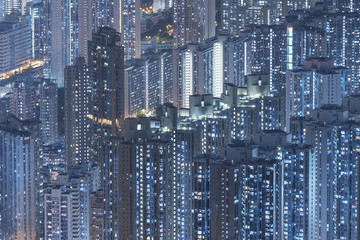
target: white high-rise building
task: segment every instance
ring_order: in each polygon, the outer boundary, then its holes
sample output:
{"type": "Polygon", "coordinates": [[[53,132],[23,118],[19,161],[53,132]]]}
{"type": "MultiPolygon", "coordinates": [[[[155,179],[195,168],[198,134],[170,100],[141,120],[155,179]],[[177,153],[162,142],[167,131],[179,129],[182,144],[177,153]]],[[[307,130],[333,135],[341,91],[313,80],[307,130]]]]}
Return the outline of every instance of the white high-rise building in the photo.
{"type": "Polygon", "coordinates": [[[212,94],[216,97],[220,97],[223,92],[224,77],[225,57],[225,50],[224,45],[227,40],[227,36],[219,36],[215,38],[208,41],[208,46],[201,50],[201,52],[198,57],[198,61],[199,67],[198,71],[199,83],[197,84],[199,89],[198,92],[201,94],[212,94]]]}
{"type": "Polygon", "coordinates": [[[125,116],[133,116],[138,114],[143,108],[148,113],[154,110],[159,104],[163,104],[172,100],[172,64],[173,64],[171,52],[162,52],[160,53],[145,54],[139,59],[134,59],[125,63],[126,66],[125,71],[125,116]]]}
{"type": "Polygon", "coordinates": [[[176,104],[180,107],[187,108],[190,106],[190,96],[195,94],[195,85],[197,73],[196,68],[196,57],[198,53],[198,45],[188,45],[188,46],[177,49],[174,54],[174,69],[173,67],[175,77],[174,86],[175,87],[174,92],[175,96],[174,100],[176,104]]]}
{"type": "Polygon", "coordinates": [[[245,38],[234,39],[224,35],[220,35],[205,41],[201,44],[190,44],[174,50],[174,60],[173,64],[174,78],[173,92],[175,95],[173,98],[176,105],[185,108],[189,108],[189,96],[196,94],[213,94],[215,98],[220,98],[223,91],[223,87],[224,83],[233,83],[239,86],[245,86],[245,73],[249,73],[250,66],[246,50],[248,44],[245,38]]]}

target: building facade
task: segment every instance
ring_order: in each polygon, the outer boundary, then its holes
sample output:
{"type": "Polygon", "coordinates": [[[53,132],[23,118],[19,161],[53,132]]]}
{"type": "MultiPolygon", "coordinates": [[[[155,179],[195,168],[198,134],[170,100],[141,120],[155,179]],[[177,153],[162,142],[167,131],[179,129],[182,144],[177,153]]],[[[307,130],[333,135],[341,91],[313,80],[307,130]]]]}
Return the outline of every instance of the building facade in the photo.
{"type": "Polygon", "coordinates": [[[15,69],[29,62],[32,58],[31,29],[31,21],[29,17],[21,16],[15,21],[6,21],[0,22],[0,46],[2,50],[0,53],[0,73],[5,73],[15,69]]]}
{"type": "Polygon", "coordinates": [[[42,123],[41,131],[42,129],[42,141],[45,143],[55,143],[58,139],[58,89],[56,83],[55,83],[48,79],[46,79],[41,83],[40,90],[40,120],[42,123]]]}
{"type": "Polygon", "coordinates": [[[87,65],[84,58],[78,58],[75,65],[66,67],[65,72],[65,81],[64,92],[65,102],[64,106],[65,118],[65,144],[66,162],[69,167],[74,164],[90,162],[89,143],[89,120],[88,116],[89,112],[90,96],[90,82],[87,65]]]}

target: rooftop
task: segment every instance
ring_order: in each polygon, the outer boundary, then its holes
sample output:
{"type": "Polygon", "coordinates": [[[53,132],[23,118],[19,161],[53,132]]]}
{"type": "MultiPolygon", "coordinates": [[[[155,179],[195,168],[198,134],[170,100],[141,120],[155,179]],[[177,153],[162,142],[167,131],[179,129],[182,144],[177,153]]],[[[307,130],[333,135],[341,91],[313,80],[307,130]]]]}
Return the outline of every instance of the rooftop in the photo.
{"type": "Polygon", "coordinates": [[[24,121],[19,119],[13,115],[4,115],[0,117],[0,130],[2,130],[6,132],[19,134],[22,135],[29,135],[31,134],[31,130],[29,127],[30,125],[41,123],[37,120],[24,120],[24,121]]]}
{"type": "Polygon", "coordinates": [[[3,33],[8,31],[12,29],[14,24],[16,23],[4,22],[0,22],[0,33],[3,33]]]}

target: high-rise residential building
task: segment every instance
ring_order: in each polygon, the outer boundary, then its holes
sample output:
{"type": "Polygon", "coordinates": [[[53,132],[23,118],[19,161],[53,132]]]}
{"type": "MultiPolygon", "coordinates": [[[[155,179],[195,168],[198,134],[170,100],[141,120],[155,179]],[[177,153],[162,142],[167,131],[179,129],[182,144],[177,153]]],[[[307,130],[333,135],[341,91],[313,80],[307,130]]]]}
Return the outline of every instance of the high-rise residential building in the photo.
{"type": "Polygon", "coordinates": [[[40,121],[42,122],[41,127],[42,135],[42,139],[43,143],[55,143],[58,139],[58,91],[57,84],[53,82],[49,79],[44,79],[40,86],[40,121]]]}
{"type": "Polygon", "coordinates": [[[241,140],[251,139],[254,134],[260,130],[259,124],[259,114],[258,110],[254,104],[253,106],[253,102],[249,102],[249,104],[244,104],[240,107],[233,107],[229,109],[230,137],[232,141],[241,140]]]}
{"type": "Polygon", "coordinates": [[[223,83],[233,83],[239,86],[246,86],[245,75],[251,73],[251,54],[249,49],[250,45],[248,38],[244,37],[238,38],[232,38],[226,35],[221,35],[205,41],[202,44],[190,44],[174,50],[174,59],[173,68],[174,74],[173,102],[179,107],[189,108],[189,96],[196,94],[212,94],[216,97],[219,98],[223,92],[223,83]]]}
{"type": "Polygon", "coordinates": [[[165,239],[168,229],[166,229],[167,217],[167,209],[166,205],[167,197],[166,170],[167,166],[171,161],[171,143],[167,141],[156,140],[133,143],[123,143],[119,145],[118,156],[118,162],[119,166],[123,166],[119,171],[119,185],[118,185],[120,201],[119,202],[119,224],[118,222],[119,239],[131,239],[133,235],[142,238],[155,237],[161,239],[165,239]]]}
{"type": "Polygon", "coordinates": [[[160,127],[160,121],[155,119],[153,122],[151,118],[127,118],[124,130],[125,134],[125,138],[119,137],[109,137],[104,140],[105,158],[103,166],[102,184],[103,199],[105,199],[103,211],[103,233],[104,239],[132,239],[136,236],[147,238],[152,237],[164,238],[166,223],[165,217],[166,205],[166,194],[165,190],[166,186],[166,182],[164,174],[166,173],[166,166],[171,159],[171,142],[163,140],[153,140],[153,130],[158,130],[160,127]]]}
{"type": "MultiPolygon", "coordinates": [[[[344,111],[332,106],[314,110],[315,119],[309,121],[297,120],[291,129],[295,136],[302,135],[297,141],[291,134],[281,131],[284,127],[284,96],[271,96],[269,75],[247,75],[247,88],[226,84],[221,100],[209,95],[195,95],[190,97],[189,109],[180,109],[178,118],[176,108],[167,105],[157,112],[158,117],[127,118],[124,129],[124,138],[115,136],[104,138],[104,158],[101,177],[103,182],[102,192],[97,195],[97,199],[107,199],[102,202],[105,211],[93,219],[110,219],[102,225],[97,222],[93,225],[103,230],[105,239],[113,238],[128,239],[135,235],[174,239],[190,237],[197,238],[235,239],[250,238],[258,239],[267,238],[277,238],[322,239],[318,235],[323,225],[319,219],[335,219],[337,225],[323,223],[331,227],[330,236],[340,234],[354,238],[355,220],[357,203],[354,197],[358,194],[356,189],[348,186],[356,185],[357,177],[351,178],[351,172],[356,172],[357,140],[356,105],[359,101],[357,97],[349,97],[344,103],[351,111],[351,121],[347,121],[349,115],[344,111]],[[326,170],[320,173],[319,166],[319,150],[323,155],[323,169],[325,161],[342,174],[335,174],[326,170]],[[327,213],[330,218],[318,215],[329,208],[331,202],[336,202],[336,213],[327,213]],[[328,144],[333,143],[334,148],[322,146],[318,147],[313,143],[318,139],[328,144]],[[351,149],[351,165],[345,153],[339,157],[336,152],[351,149]],[[351,127],[352,140],[342,136],[347,131],[345,125],[351,127]],[[320,136],[325,128],[331,128],[327,140],[320,136]],[[330,192],[330,198],[319,197],[319,192],[330,192]],[[348,224],[342,223],[341,216],[345,215],[350,219],[348,224]],[[299,121],[303,121],[301,127],[294,127],[299,121]],[[333,182],[329,185],[324,183],[331,178],[333,182]],[[349,225],[352,230],[346,230],[345,225],[349,225]],[[333,125],[340,128],[334,132],[333,125]],[[227,119],[230,114],[235,120],[227,119]],[[328,157],[331,151],[334,157],[328,157]],[[345,192],[352,193],[345,197],[345,192]],[[340,135],[342,143],[338,144],[340,135]],[[230,136],[234,144],[230,144],[230,136]],[[318,130],[312,130],[315,125],[318,130]]],[[[322,63],[310,61],[310,66],[306,61],[304,68],[322,63]]]]}
{"type": "Polygon", "coordinates": [[[224,83],[231,83],[239,87],[246,87],[246,75],[251,74],[251,54],[248,52],[251,47],[250,43],[251,43],[249,38],[245,36],[242,36],[237,38],[229,38],[228,41],[224,42],[224,62],[223,66],[224,70],[224,83]]]}
{"type": "MultiPolygon", "coordinates": [[[[107,137],[103,142],[104,153],[101,177],[101,187],[103,195],[103,231],[102,235],[103,239],[131,239],[134,233],[134,206],[135,202],[132,194],[123,194],[131,192],[132,181],[133,175],[131,175],[133,166],[123,163],[119,165],[119,156],[120,152],[119,145],[122,141],[122,139],[118,137],[107,137]],[[123,202],[126,207],[125,208],[122,204],[123,202]],[[123,220],[124,217],[126,221],[123,220]]],[[[125,152],[130,155],[129,151],[125,152]]]]}
{"type": "Polygon", "coordinates": [[[349,72],[346,77],[346,82],[350,85],[346,90],[346,94],[358,94],[360,88],[358,83],[359,75],[359,68],[356,62],[359,57],[359,45],[356,40],[359,38],[360,14],[356,12],[344,13],[339,12],[333,13],[324,10],[316,13],[300,14],[296,15],[297,17],[311,19],[306,24],[306,25],[315,27],[320,29],[326,33],[327,45],[327,57],[334,59],[334,67],[345,67],[349,69],[349,72]]]}
{"type": "MultiPolygon", "coordinates": [[[[105,158],[103,196],[106,200],[104,203],[104,239],[132,239],[136,236],[140,238],[155,237],[163,240],[167,231],[167,207],[166,203],[167,199],[166,194],[169,191],[166,182],[166,172],[167,166],[171,161],[172,154],[171,149],[172,144],[168,141],[160,140],[152,140],[146,137],[141,140],[137,134],[131,136],[131,141],[124,141],[120,138],[111,137],[106,139],[105,145],[106,149],[105,154],[105,158]]],[[[134,130],[136,131],[141,132],[141,130],[134,130]]]]}
{"type": "Polygon", "coordinates": [[[286,238],[313,239],[316,218],[315,214],[316,208],[314,199],[318,197],[314,187],[317,187],[315,165],[316,165],[315,148],[309,145],[299,144],[297,145],[291,144],[291,135],[281,131],[275,130],[255,134],[253,143],[249,143],[243,142],[229,145],[224,152],[226,159],[233,162],[237,170],[237,183],[239,194],[234,198],[238,197],[238,205],[235,214],[236,219],[238,219],[238,239],[249,238],[259,239],[268,238],[286,238]]]}
{"type": "Polygon", "coordinates": [[[0,5],[0,21],[2,21],[5,16],[14,13],[19,13],[24,14],[26,13],[26,9],[27,3],[31,2],[31,0],[3,0],[0,5]]]}
{"type": "Polygon", "coordinates": [[[349,118],[349,110],[339,107],[331,105],[327,105],[315,110],[312,119],[307,120],[303,119],[299,119],[293,123],[302,127],[294,127],[295,132],[292,134],[303,136],[300,140],[304,143],[313,145],[315,149],[315,161],[309,173],[316,181],[309,190],[315,193],[315,197],[308,202],[313,210],[309,213],[315,215],[315,220],[311,225],[311,239],[342,238],[350,239],[357,238],[356,222],[358,201],[357,202],[358,188],[356,187],[358,180],[357,176],[358,170],[359,132],[359,123],[354,121],[349,118]]]}
{"type": "Polygon", "coordinates": [[[287,22],[287,64],[288,62],[287,70],[291,70],[299,65],[303,65],[305,60],[309,58],[320,57],[327,57],[328,44],[325,30],[321,28],[317,27],[309,26],[302,21],[297,18],[293,21],[290,16],[287,22]]]}
{"type": "Polygon", "coordinates": [[[189,118],[194,121],[201,119],[212,118],[214,117],[214,96],[210,94],[206,94],[202,95],[198,94],[199,95],[194,95],[190,96],[189,111],[189,118]]]}
{"type": "Polygon", "coordinates": [[[360,3],[356,1],[346,0],[337,0],[339,1],[331,0],[324,0],[323,2],[328,9],[336,10],[336,11],[344,13],[355,12],[359,13],[360,7],[360,3]]]}
{"type": "Polygon", "coordinates": [[[225,146],[230,143],[230,138],[228,128],[229,130],[229,126],[228,121],[224,118],[217,117],[215,118],[209,118],[201,120],[197,120],[197,121],[193,123],[194,127],[197,128],[199,133],[201,137],[201,154],[216,155],[224,145],[225,146]]]}
{"type": "Polygon", "coordinates": [[[326,104],[341,105],[342,99],[345,93],[345,88],[344,69],[340,68],[334,68],[332,60],[327,58],[312,58],[305,61],[303,69],[297,69],[287,72],[286,99],[286,123],[288,128],[289,120],[291,116],[299,117],[304,116],[311,116],[314,109],[326,104]]]}
{"type": "Polygon", "coordinates": [[[136,116],[142,110],[147,108],[146,103],[148,99],[146,94],[143,94],[148,90],[148,86],[146,85],[146,81],[151,73],[146,69],[147,63],[140,59],[133,59],[125,63],[125,78],[126,82],[125,87],[125,116],[136,116]]]}
{"type": "Polygon", "coordinates": [[[7,86],[0,89],[0,240],[71,239],[77,240],[192,239],[251,239],[340,240],[360,238],[359,186],[360,174],[360,0],[149,0],[154,5],[141,9],[142,0],[0,0],[0,85],[7,86]],[[65,142],[58,135],[58,117],[65,113],[65,142]],[[141,34],[152,30],[155,24],[162,29],[149,40],[141,42],[141,34]],[[59,104],[58,87],[64,87],[64,109],[59,104]],[[160,19],[171,13],[174,21],[165,27],[160,19]],[[163,26],[173,42],[162,42],[163,26]],[[44,61],[44,69],[34,71],[33,66],[44,61]],[[150,15],[151,21],[144,24],[150,15]]]}
{"type": "Polygon", "coordinates": [[[191,126],[199,132],[200,136],[201,154],[215,155],[219,152],[222,147],[230,143],[229,128],[229,123],[225,117],[221,116],[215,116],[214,111],[214,99],[212,95],[192,95],[190,99],[189,118],[191,119],[191,126]]]}
{"type": "Polygon", "coordinates": [[[248,25],[251,24],[261,25],[263,24],[268,25],[281,24],[287,21],[285,18],[291,11],[309,9],[313,3],[308,0],[295,0],[291,1],[275,0],[270,1],[268,0],[263,1],[239,0],[225,0],[221,1],[220,14],[220,21],[219,26],[222,33],[234,35],[234,36],[239,35],[242,30],[248,25]]]}
{"type": "Polygon", "coordinates": [[[119,19],[120,13],[121,12],[117,12],[116,9],[120,9],[120,0],[110,0],[112,1],[104,2],[98,1],[94,1],[93,6],[93,20],[92,18],[93,29],[95,32],[98,31],[98,27],[111,27],[117,30],[118,32],[120,29],[120,22],[119,24],[120,18],[119,19]]]}
{"type": "Polygon", "coordinates": [[[357,62],[360,55],[360,46],[357,41],[360,37],[360,13],[345,13],[343,14],[329,14],[324,16],[325,22],[325,29],[327,33],[328,43],[328,57],[333,58],[335,67],[345,67],[349,69],[349,80],[346,80],[350,86],[347,90],[347,94],[359,94],[360,90],[359,80],[360,78],[360,68],[357,62]]]}
{"type": "Polygon", "coordinates": [[[167,217],[168,219],[166,223],[168,231],[166,233],[166,239],[184,239],[191,238],[192,234],[191,213],[190,215],[192,198],[189,197],[192,191],[191,180],[191,169],[194,157],[200,154],[199,133],[193,129],[182,130],[177,130],[173,132],[171,137],[172,147],[175,151],[172,156],[173,159],[168,166],[166,176],[168,189],[166,202],[167,210],[167,217]]]}
{"type": "Polygon", "coordinates": [[[315,235],[317,231],[315,226],[317,221],[316,214],[318,206],[315,204],[318,197],[315,190],[318,183],[316,176],[316,155],[315,148],[310,145],[298,144],[300,145],[286,146],[282,152],[282,159],[279,163],[278,168],[277,186],[280,186],[283,191],[280,198],[276,203],[280,222],[277,223],[278,228],[275,230],[279,235],[281,239],[316,239],[315,235]]]}
{"type": "Polygon", "coordinates": [[[31,35],[31,21],[29,17],[25,16],[15,17],[17,16],[13,16],[5,21],[0,22],[0,48],[2,49],[0,52],[0,73],[5,73],[15,69],[29,62],[32,58],[31,35]]]}
{"type": "Polygon", "coordinates": [[[246,2],[237,0],[227,0],[225,1],[221,1],[221,7],[220,9],[221,13],[220,18],[221,22],[219,23],[220,27],[220,32],[224,34],[238,35],[244,26],[244,22],[245,16],[244,18],[245,8],[246,2]]]}
{"type": "Polygon", "coordinates": [[[77,57],[85,57],[87,60],[88,52],[88,41],[91,40],[92,26],[92,13],[91,9],[92,3],[88,0],[72,1],[68,2],[64,0],[60,1],[46,0],[44,3],[44,10],[45,14],[44,19],[45,36],[44,45],[45,53],[44,62],[44,76],[47,78],[55,79],[60,87],[64,87],[64,70],[66,66],[70,66],[74,64],[77,57]]]}
{"type": "Polygon", "coordinates": [[[89,65],[90,83],[91,91],[89,116],[90,122],[91,148],[91,155],[93,162],[102,166],[104,154],[102,144],[105,137],[118,136],[120,135],[124,120],[124,107],[125,91],[124,68],[124,56],[123,47],[118,45],[120,38],[119,34],[114,29],[106,28],[100,28],[98,33],[93,35],[93,39],[89,44],[89,65]]]}
{"type": "Polygon", "coordinates": [[[286,72],[287,43],[287,35],[286,26],[282,25],[278,25],[270,26],[263,25],[259,26],[254,26],[250,28],[251,36],[251,49],[248,50],[248,54],[251,54],[251,74],[270,74],[270,90],[275,93],[284,94],[285,92],[286,76],[285,72],[286,72]]]}
{"type": "Polygon", "coordinates": [[[121,42],[124,47],[124,57],[127,61],[132,58],[140,58],[141,54],[141,25],[140,0],[119,0],[121,5],[120,8],[120,19],[119,23],[120,29],[116,27],[114,28],[121,33],[121,42]]]}
{"type": "Polygon", "coordinates": [[[195,158],[191,168],[192,203],[191,205],[192,237],[196,239],[235,239],[238,216],[236,210],[237,201],[235,201],[237,192],[237,175],[235,165],[218,158],[207,155],[200,155],[195,158]]]}
{"type": "Polygon", "coordinates": [[[285,96],[275,95],[277,96],[265,96],[261,98],[255,99],[254,102],[256,107],[256,111],[259,116],[259,122],[258,129],[265,130],[285,130],[286,125],[285,118],[286,100],[285,96]]]}
{"type": "Polygon", "coordinates": [[[89,201],[90,197],[90,193],[94,192],[99,190],[100,186],[100,175],[99,166],[86,163],[76,165],[68,169],[68,173],[69,179],[67,184],[66,182],[66,187],[70,189],[73,199],[72,203],[73,215],[72,221],[73,229],[73,238],[89,240],[90,220],[89,201]]]}
{"type": "Polygon", "coordinates": [[[198,93],[203,94],[212,94],[216,97],[220,97],[223,91],[224,75],[224,66],[225,52],[224,54],[225,47],[224,45],[228,38],[229,37],[220,35],[213,39],[209,40],[205,47],[203,47],[199,53],[197,64],[198,64],[198,83],[196,84],[198,87],[198,93]]]}
{"type": "Polygon", "coordinates": [[[99,168],[100,167],[85,163],[72,166],[67,173],[60,173],[50,182],[45,190],[44,198],[45,234],[45,239],[82,239],[86,240],[89,239],[90,221],[89,201],[91,192],[98,191],[100,186],[99,181],[99,168]]]}
{"type": "Polygon", "coordinates": [[[56,188],[53,188],[44,194],[45,198],[44,202],[45,224],[45,231],[44,239],[48,240],[53,239],[73,239],[73,227],[72,220],[73,216],[72,201],[72,196],[70,190],[59,187],[56,188]]]}
{"type": "Polygon", "coordinates": [[[90,93],[90,80],[87,66],[84,58],[77,58],[74,66],[69,66],[65,68],[64,97],[65,101],[64,105],[65,119],[65,148],[66,160],[68,167],[69,167],[78,163],[85,163],[90,162],[89,143],[90,143],[89,126],[90,122],[88,117],[91,91],[90,93]]]}
{"type": "Polygon", "coordinates": [[[196,92],[195,86],[197,77],[197,66],[196,62],[198,51],[198,45],[189,44],[188,46],[176,49],[174,52],[174,63],[173,68],[174,74],[174,79],[173,83],[174,89],[174,93],[173,100],[176,106],[181,107],[188,108],[189,104],[190,96],[195,94],[196,92]]]}
{"type": "Polygon", "coordinates": [[[172,55],[170,52],[161,52],[159,53],[143,54],[141,59],[135,59],[125,62],[125,107],[125,116],[133,116],[138,114],[143,109],[148,113],[154,110],[159,104],[163,104],[172,100],[172,81],[173,77],[172,75],[173,71],[172,64],[173,64],[172,55]]]}
{"type": "Polygon", "coordinates": [[[183,1],[179,0],[173,0],[174,12],[174,47],[177,48],[186,45],[190,43],[195,44],[202,43],[206,39],[211,38],[215,36],[215,0],[201,0],[195,1],[187,0],[183,1]]]}
{"type": "Polygon", "coordinates": [[[89,240],[103,240],[104,224],[104,218],[105,220],[104,213],[104,199],[103,192],[101,190],[94,192],[90,193],[89,202],[89,240]]]}
{"type": "Polygon", "coordinates": [[[36,131],[32,131],[39,127],[38,121],[23,121],[11,116],[5,115],[1,117],[0,128],[0,159],[1,165],[0,169],[1,175],[0,182],[1,186],[0,191],[0,239],[36,239],[36,225],[39,224],[37,212],[37,194],[38,188],[36,178],[37,167],[39,160],[39,139],[36,131]]]}
{"type": "Polygon", "coordinates": [[[275,229],[278,210],[277,204],[279,187],[277,183],[278,171],[278,161],[275,157],[274,149],[282,143],[286,145],[286,134],[280,131],[270,131],[261,133],[255,134],[255,138],[253,143],[240,142],[226,146],[223,153],[226,160],[235,165],[235,175],[236,193],[233,200],[235,204],[236,234],[235,239],[250,239],[275,238],[277,234],[275,229]]]}
{"type": "Polygon", "coordinates": [[[10,107],[11,111],[9,112],[21,120],[34,119],[36,118],[36,91],[34,86],[30,84],[26,84],[23,82],[15,82],[12,91],[11,105],[10,107]]]}
{"type": "Polygon", "coordinates": [[[251,139],[254,133],[266,130],[285,130],[285,96],[277,95],[270,95],[269,75],[247,75],[247,88],[239,88],[233,85],[227,84],[224,86],[225,90],[222,96],[222,102],[224,105],[227,113],[226,113],[230,126],[231,139],[236,140],[240,140],[251,139]]]}
{"type": "Polygon", "coordinates": [[[173,60],[173,55],[166,52],[160,54],[160,71],[161,72],[160,77],[160,104],[164,104],[169,102],[173,102],[174,89],[173,88],[173,78],[174,80],[173,71],[173,63],[172,58],[173,60]]]}
{"type": "MultiPolygon", "coordinates": [[[[299,236],[308,230],[306,221],[314,220],[308,213],[308,200],[315,196],[309,187],[311,179],[306,175],[311,167],[313,152],[311,147],[299,145],[293,147],[290,142],[292,136],[278,130],[258,132],[254,135],[254,143],[233,144],[226,148],[226,143],[221,143],[225,150],[218,148],[218,133],[212,129],[217,128],[222,118],[208,118],[204,121],[187,119],[182,121],[193,121],[193,127],[161,134],[163,126],[157,127],[158,136],[164,140],[170,137],[171,141],[151,140],[153,133],[151,129],[156,120],[148,118],[128,119],[131,126],[125,127],[127,143],[120,138],[109,138],[105,145],[108,147],[105,152],[110,160],[106,162],[106,176],[112,179],[105,187],[108,193],[107,204],[116,208],[108,208],[110,219],[120,219],[110,223],[106,229],[116,229],[114,233],[108,231],[109,235],[119,233],[120,238],[128,238],[132,231],[140,235],[164,236],[157,231],[164,231],[166,238],[175,239],[187,236],[198,237],[213,237],[217,239],[236,239],[247,236],[256,238],[281,236],[283,228],[288,237],[299,236]],[[159,167],[155,160],[155,143],[168,145],[167,160],[159,167]],[[298,211],[295,218],[288,211],[290,204],[296,204],[298,211]],[[210,153],[222,156],[227,161],[222,161],[219,157],[207,155],[198,155],[202,153],[210,153]],[[164,203],[161,196],[167,196],[165,211],[160,210],[164,203]],[[290,181],[295,182],[297,187],[293,192],[290,181]],[[122,190],[118,196],[117,187],[119,182],[122,190]],[[109,209],[120,209],[122,213],[112,211],[109,209]],[[161,224],[165,218],[165,229],[161,224]],[[131,179],[139,179],[136,183],[131,179]],[[130,187],[134,183],[138,187],[130,187]],[[281,188],[286,190],[283,194],[281,188]],[[156,207],[151,207],[154,202],[156,207]]],[[[204,103],[202,108],[192,103],[189,116],[207,116],[215,106],[210,107],[208,95],[204,95],[204,103]]],[[[226,127],[221,131],[225,135],[230,129],[226,127]]],[[[165,154],[165,149],[159,153],[165,154]]]]}
{"type": "Polygon", "coordinates": [[[271,12],[269,7],[267,6],[253,6],[251,7],[246,7],[248,8],[244,9],[245,15],[245,20],[244,18],[245,23],[245,27],[247,25],[269,25],[271,24],[271,20],[274,20],[274,18],[271,18],[271,12]]]}
{"type": "Polygon", "coordinates": [[[44,2],[44,7],[45,17],[46,21],[44,22],[45,32],[44,49],[45,47],[44,66],[44,77],[55,80],[59,87],[63,87],[64,71],[65,66],[71,65],[72,60],[74,56],[70,55],[70,50],[74,39],[70,39],[70,35],[69,29],[70,19],[67,17],[69,9],[61,7],[66,5],[66,0],[59,1],[55,1],[49,0],[44,2]]]}
{"type": "Polygon", "coordinates": [[[141,54],[141,14],[140,10],[141,0],[112,0],[107,2],[97,1],[94,2],[93,25],[93,29],[97,32],[100,27],[109,27],[114,29],[122,35],[120,40],[124,47],[124,56],[125,60],[129,60],[133,58],[140,58],[141,54]]]}
{"type": "Polygon", "coordinates": [[[284,16],[285,17],[290,11],[299,10],[309,9],[313,4],[314,1],[308,0],[300,0],[286,1],[284,4],[281,0],[276,2],[279,4],[281,1],[283,6],[282,11],[283,9],[282,16],[284,16]]]}
{"type": "Polygon", "coordinates": [[[72,0],[74,5],[78,7],[72,11],[73,16],[72,18],[78,20],[73,24],[78,27],[73,30],[76,35],[78,47],[78,56],[75,54],[72,64],[76,63],[75,57],[81,57],[85,58],[86,62],[88,61],[88,51],[89,53],[88,45],[88,41],[91,41],[92,37],[93,27],[93,1],[89,0],[72,0]]]}
{"type": "Polygon", "coordinates": [[[44,25],[44,5],[42,1],[40,2],[34,2],[29,5],[29,14],[31,18],[31,22],[32,44],[32,58],[34,59],[38,59],[43,60],[44,56],[44,35],[45,33],[43,29],[44,25]]]}
{"type": "Polygon", "coordinates": [[[276,161],[270,160],[259,159],[257,160],[250,160],[242,162],[240,164],[237,177],[240,179],[240,185],[238,189],[239,199],[239,204],[238,208],[239,214],[238,239],[261,239],[272,238],[275,236],[274,229],[275,222],[274,217],[276,209],[274,201],[276,194],[274,181],[276,173],[276,161]]]}
{"type": "Polygon", "coordinates": [[[156,111],[156,112],[159,117],[160,122],[162,127],[163,127],[164,132],[168,132],[176,129],[177,127],[178,119],[178,112],[176,107],[171,103],[165,103],[157,108],[156,111]]]}
{"type": "Polygon", "coordinates": [[[270,94],[269,77],[268,75],[247,75],[247,88],[240,88],[231,84],[224,84],[224,92],[222,95],[221,101],[224,107],[224,115],[228,118],[229,124],[230,138],[234,141],[250,140],[253,138],[254,134],[266,130],[285,130],[285,97],[277,95],[273,96],[270,94]]]}

